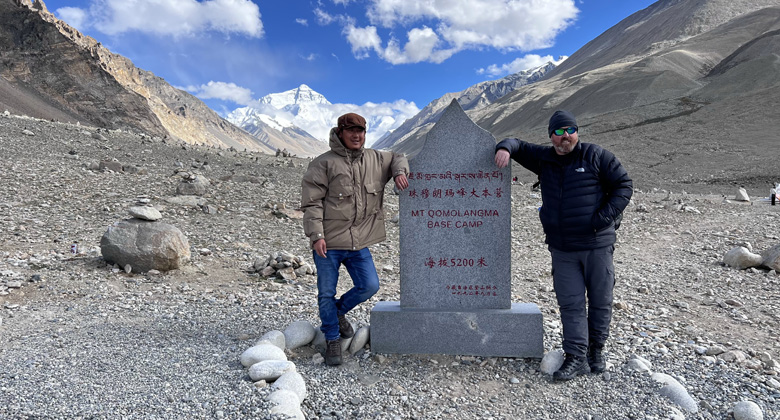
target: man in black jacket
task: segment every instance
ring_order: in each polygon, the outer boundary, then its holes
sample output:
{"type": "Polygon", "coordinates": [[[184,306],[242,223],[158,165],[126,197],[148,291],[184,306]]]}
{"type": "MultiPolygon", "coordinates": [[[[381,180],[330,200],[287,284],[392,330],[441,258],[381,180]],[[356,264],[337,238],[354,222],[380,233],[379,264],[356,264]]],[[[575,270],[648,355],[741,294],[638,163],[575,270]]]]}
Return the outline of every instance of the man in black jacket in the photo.
{"type": "Polygon", "coordinates": [[[588,372],[600,373],[605,369],[604,346],[608,337],[612,311],[614,279],[613,254],[617,228],[633,193],[632,181],[615,155],[598,145],[578,142],[578,124],[573,114],[563,109],[554,113],[549,122],[548,132],[553,146],[534,145],[514,138],[505,139],[496,145],[495,163],[500,168],[505,167],[511,158],[539,176],[543,204],[540,210],[540,216],[552,260],[553,281],[563,326],[563,349],[566,354],[563,364],[553,375],[554,380],[567,380],[588,372]]]}

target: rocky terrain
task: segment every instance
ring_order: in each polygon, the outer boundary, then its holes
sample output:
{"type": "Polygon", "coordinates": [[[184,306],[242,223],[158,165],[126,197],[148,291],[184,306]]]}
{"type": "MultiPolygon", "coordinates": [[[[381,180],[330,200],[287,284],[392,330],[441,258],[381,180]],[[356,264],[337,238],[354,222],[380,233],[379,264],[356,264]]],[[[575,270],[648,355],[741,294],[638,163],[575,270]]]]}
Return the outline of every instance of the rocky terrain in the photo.
{"type": "Polygon", "coordinates": [[[173,87],[166,81],[149,71],[138,68],[126,57],[113,53],[98,41],[81,33],[49,12],[43,0],[0,0],[0,82],[0,108],[9,110],[13,113],[72,123],[79,122],[109,129],[122,129],[181,140],[191,144],[273,153],[280,148],[299,156],[316,156],[327,147],[307,134],[280,131],[259,122],[251,134],[235,126],[210,109],[199,99],[185,91],[173,87]]]}
{"type": "MultiPolygon", "coordinates": [[[[300,182],[308,160],[205,148],[145,136],[0,114],[0,418],[269,418],[268,385],[252,383],[238,357],[262,335],[303,319],[317,326],[316,277],[309,275],[287,280],[263,278],[251,270],[254,260],[284,250],[312,262],[298,213],[300,182]],[[161,210],[163,221],[177,226],[189,239],[193,261],[177,271],[144,274],[128,273],[103,261],[98,243],[109,225],[124,218],[139,199],[147,199],[161,210]],[[170,203],[181,180],[194,173],[207,177],[212,184],[199,203],[170,203]]],[[[608,346],[610,366],[605,374],[582,377],[566,383],[555,383],[541,371],[540,360],[432,355],[385,355],[372,353],[369,344],[338,367],[324,366],[310,345],[286,353],[306,382],[308,395],[300,406],[308,419],[729,419],[736,404],[744,400],[755,402],[767,420],[780,417],[780,332],[780,275],[763,269],[738,270],[721,264],[724,253],[741,244],[758,253],[780,243],[780,208],[760,200],[769,193],[763,181],[745,185],[752,203],[730,201],[737,189],[729,183],[699,186],[709,194],[686,193],[678,184],[672,189],[641,189],[660,180],[636,179],[638,190],[624,217],[615,254],[617,279],[612,337],[608,346]],[[646,373],[629,368],[634,355],[650,361],[653,372],[668,374],[682,385],[696,405],[685,408],[660,392],[661,386],[646,373]]],[[[535,209],[539,199],[527,183],[512,188],[513,301],[538,303],[544,317],[546,352],[559,348],[561,331],[542,231],[535,209]]],[[[383,285],[378,295],[349,314],[357,326],[367,326],[373,302],[399,299],[398,225],[390,220],[398,211],[398,197],[387,191],[388,241],[372,249],[383,285]]]]}

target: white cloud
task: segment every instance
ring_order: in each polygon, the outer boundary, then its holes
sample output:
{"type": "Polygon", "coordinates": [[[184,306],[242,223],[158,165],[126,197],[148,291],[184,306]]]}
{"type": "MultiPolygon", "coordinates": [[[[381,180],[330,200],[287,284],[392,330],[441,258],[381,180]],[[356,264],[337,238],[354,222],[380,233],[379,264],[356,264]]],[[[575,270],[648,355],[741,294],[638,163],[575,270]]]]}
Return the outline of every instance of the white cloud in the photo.
{"type": "Polygon", "coordinates": [[[248,105],[257,111],[273,118],[274,122],[263,120],[268,124],[278,129],[292,125],[299,127],[318,139],[324,141],[328,140],[330,129],[334,127],[338,117],[346,113],[355,112],[367,118],[367,146],[373,144],[387,132],[398,128],[403,122],[417,114],[420,110],[413,102],[399,100],[394,102],[375,103],[369,102],[362,105],[348,104],[307,104],[304,113],[297,109],[295,114],[289,110],[276,108],[271,105],[255,101],[248,105]]]}
{"type": "Polygon", "coordinates": [[[299,55],[300,58],[307,61],[313,61],[318,57],[317,54],[311,53],[310,54],[303,56],[305,55],[299,55]]]}
{"type": "Polygon", "coordinates": [[[209,81],[209,83],[198,86],[191,85],[180,89],[185,90],[202,99],[217,99],[229,101],[242,105],[246,105],[252,102],[252,91],[246,88],[241,87],[233,83],[219,82],[209,81]]]}
{"type": "Polygon", "coordinates": [[[358,28],[350,25],[346,27],[344,31],[346,35],[347,39],[351,46],[353,54],[359,59],[368,57],[371,50],[381,54],[381,41],[378,35],[375,27],[371,26],[363,28],[358,28]]]}
{"type": "Polygon", "coordinates": [[[292,121],[316,137],[322,139],[327,139],[331,128],[335,126],[335,122],[340,115],[351,112],[357,113],[367,118],[367,145],[371,145],[387,132],[394,130],[408,119],[419,113],[420,109],[412,102],[404,100],[399,100],[392,102],[375,103],[369,102],[362,105],[346,104],[335,104],[323,105],[322,113],[327,115],[326,123],[316,126],[298,121],[292,121]]]}
{"type": "Polygon", "coordinates": [[[308,19],[298,18],[294,21],[299,24],[303,26],[308,26],[308,19]]]}
{"type": "Polygon", "coordinates": [[[263,37],[263,24],[258,6],[250,0],[207,0],[203,1],[191,0],[136,0],[132,1],[122,0],[92,0],[88,14],[91,25],[102,32],[110,35],[131,31],[174,36],[191,36],[207,31],[214,31],[228,34],[237,33],[252,37],[263,37]]]}
{"type": "Polygon", "coordinates": [[[330,14],[324,10],[320,8],[316,8],[313,12],[317,18],[318,23],[321,25],[328,25],[338,20],[336,16],[330,14]]]}
{"type": "Polygon", "coordinates": [[[542,56],[535,54],[529,54],[522,57],[518,58],[509,63],[501,65],[493,64],[486,68],[482,68],[477,71],[478,74],[486,74],[490,76],[501,76],[539,67],[549,62],[554,62],[557,66],[567,58],[567,56],[562,56],[557,60],[550,55],[542,56]]]}
{"type": "Polygon", "coordinates": [[[64,7],[56,9],[56,13],[59,18],[67,23],[71,26],[81,31],[87,27],[86,23],[87,21],[87,14],[85,10],[79,8],[73,7],[64,7]]]}
{"type": "Polygon", "coordinates": [[[364,27],[362,31],[346,30],[347,39],[357,57],[364,58],[372,49],[381,58],[393,64],[414,63],[425,61],[440,63],[459,51],[487,47],[510,51],[528,51],[551,46],[556,36],[574,22],[579,12],[573,0],[433,0],[422,2],[403,0],[372,0],[367,12],[371,25],[364,27]],[[379,27],[394,30],[398,27],[412,27],[407,33],[407,41],[402,49],[398,40],[390,38],[385,48],[375,28],[379,27]],[[370,40],[358,38],[355,34],[372,35],[370,40]],[[373,27],[373,35],[366,31],[373,27]]]}

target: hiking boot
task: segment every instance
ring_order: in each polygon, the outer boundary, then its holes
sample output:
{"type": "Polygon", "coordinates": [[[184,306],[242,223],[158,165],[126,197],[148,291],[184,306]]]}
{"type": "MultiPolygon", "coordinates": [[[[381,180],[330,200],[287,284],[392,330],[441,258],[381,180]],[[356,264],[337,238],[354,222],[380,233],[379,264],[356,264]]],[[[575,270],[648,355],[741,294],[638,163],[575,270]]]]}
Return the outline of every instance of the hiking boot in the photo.
{"type": "Polygon", "coordinates": [[[582,356],[577,356],[567,353],[563,363],[559,370],[553,373],[553,379],[559,381],[572,379],[579,375],[588,373],[590,371],[586,357],[582,356]]]}
{"type": "Polygon", "coordinates": [[[353,328],[351,324],[347,319],[345,315],[338,315],[339,325],[339,331],[342,338],[350,338],[354,336],[354,332],[353,328]]]}
{"type": "Polygon", "coordinates": [[[334,340],[326,340],[325,363],[332,366],[339,365],[342,363],[341,346],[341,339],[336,339],[334,340]]]}
{"type": "Polygon", "coordinates": [[[603,352],[604,346],[594,344],[589,347],[587,355],[587,358],[591,373],[600,373],[604,371],[606,367],[606,360],[603,352]]]}

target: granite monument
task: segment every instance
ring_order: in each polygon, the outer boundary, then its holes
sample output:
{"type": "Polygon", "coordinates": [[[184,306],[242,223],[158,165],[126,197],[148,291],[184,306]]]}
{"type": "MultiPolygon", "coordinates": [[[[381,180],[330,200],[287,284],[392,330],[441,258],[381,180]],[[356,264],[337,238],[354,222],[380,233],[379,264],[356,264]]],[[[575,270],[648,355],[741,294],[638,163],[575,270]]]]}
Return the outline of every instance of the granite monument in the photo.
{"type": "Polygon", "coordinates": [[[409,186],[400,196],[400,267],[401,281],[400,302],[380,302],[371,310],[371,350],[380,353],[424,354],[446,354],[513,357],[541,357],[543,353],[542,314],[534,303],[511,303],[511,167],[498,169],[494,162],[495,137],[471,121],[454,99],[426,138],[420,153],[410,160],[409,186]]]}

